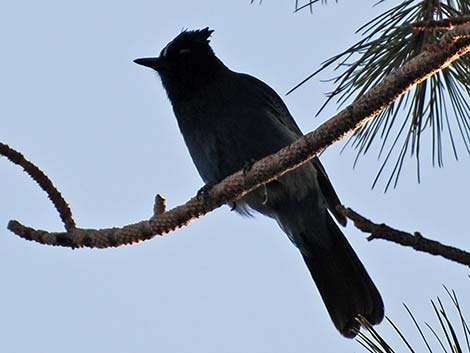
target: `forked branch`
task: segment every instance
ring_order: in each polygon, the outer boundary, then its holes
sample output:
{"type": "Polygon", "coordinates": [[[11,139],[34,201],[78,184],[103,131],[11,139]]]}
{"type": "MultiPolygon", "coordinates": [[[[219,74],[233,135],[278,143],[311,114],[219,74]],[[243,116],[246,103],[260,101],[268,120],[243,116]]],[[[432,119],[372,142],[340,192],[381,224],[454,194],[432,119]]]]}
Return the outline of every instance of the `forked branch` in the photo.
{"type": "Polygon", "coordinates": [[[27,227],[16,221],[10,221],[8,228],[18,236],[44,244],[74,247],[92,247],[102,248],[134,243],[167,233],[183,226],[197,218],[228,202],[235,201],[257,187],[274,179],[310,160],[330,145],[343,138],[363,125],[378,114],[395,100],[414,86],[446,67],[470,51],[470,25],[456,27],[444,35],[439,44],[429,46],[400,69],[389,75],[379,84],[315,130],[274,154],[254,163],[250,170],[245,172],[240,171],[228,177],[204,193],[204,197],[194,197],[185,204],[164,212],[163,201],[154,208],[155,214],[149,219],[120,228],[97,229],[81,229],[68,226],[68,232],[48,232],[27,227]]]}

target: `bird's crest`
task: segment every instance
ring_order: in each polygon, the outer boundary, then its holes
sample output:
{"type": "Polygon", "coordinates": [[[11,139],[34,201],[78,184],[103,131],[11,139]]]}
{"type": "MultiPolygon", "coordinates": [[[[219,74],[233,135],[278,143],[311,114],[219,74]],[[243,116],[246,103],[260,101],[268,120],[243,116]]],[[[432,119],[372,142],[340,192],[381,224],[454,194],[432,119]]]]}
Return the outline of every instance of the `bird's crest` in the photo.
{"type": "Polygon", "coordinates": [[[208,26],[204,28],[199,30],[191,30],[193,31],[184,30],[180,33],[180,37],[182,35],[188,36],[187,37],[194,41],[201,43],[209,43],[210,41],[210,37],[214,31],[215,30],[210,30],[208,26]]]}
{"type": "Polygon", "coordinates": [[[204,47],[209,46],[210,39],[209,39],[213,31],[207,27],[199,30],[184,30],[176,37],[162,50],[161,55],[165,57],[172,52],[179,52],[182,50],[190,50],[199,47],[204,47]]]}

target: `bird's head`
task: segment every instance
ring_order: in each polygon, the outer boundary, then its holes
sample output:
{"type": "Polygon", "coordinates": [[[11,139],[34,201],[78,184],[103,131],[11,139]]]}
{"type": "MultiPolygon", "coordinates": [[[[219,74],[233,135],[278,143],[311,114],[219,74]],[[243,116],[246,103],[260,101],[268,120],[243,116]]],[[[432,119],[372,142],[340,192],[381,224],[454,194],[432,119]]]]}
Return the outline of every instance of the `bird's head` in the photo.
{"type": "Polygon", "coordinates": [[[195,87],[199,87],[205,83],[210,81],[216,77],[218,70],[225,67],[222,63],[215,55],[209,44],[209,39],[213,31],[207,27],[199,30],[183,31],[177,36],[162,49],[158,57],[140,58],[133,61],[136,63],[153,69],[160,75],[163,84],[170,96],[174,89],[179,90],[191,89],[195,87]]]}

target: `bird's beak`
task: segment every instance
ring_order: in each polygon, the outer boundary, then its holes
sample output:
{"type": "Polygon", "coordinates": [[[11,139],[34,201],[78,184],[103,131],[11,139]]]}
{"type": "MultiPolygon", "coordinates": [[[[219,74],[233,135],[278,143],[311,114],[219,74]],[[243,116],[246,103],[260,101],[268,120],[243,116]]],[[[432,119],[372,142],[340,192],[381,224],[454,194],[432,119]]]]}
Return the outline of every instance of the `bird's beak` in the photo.
{"type": "Polygon", "coordinates": [[[140,65],[154,69],[154,70],[158,71],[163,67],[162,60],[161,58],[157,57],[153,57],[149,58],[139,58],[134,60],[135,63],[140,65]]]}

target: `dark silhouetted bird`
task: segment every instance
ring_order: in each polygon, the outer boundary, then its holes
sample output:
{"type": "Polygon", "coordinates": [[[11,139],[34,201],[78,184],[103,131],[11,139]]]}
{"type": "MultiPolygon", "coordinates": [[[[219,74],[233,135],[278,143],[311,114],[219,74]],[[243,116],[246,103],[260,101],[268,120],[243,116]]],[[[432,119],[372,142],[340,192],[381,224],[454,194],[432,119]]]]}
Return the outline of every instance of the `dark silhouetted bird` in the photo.
{"type": "MultiPolygon", "coordinates": [[[[302,133],[283,102],[276,92],[263,82],[249,75],[231,71],[217,58],[209,44],[209,38],[213,30],[206,29],[182,32],[163,49],[158,57],[137,59],[135,63],[154,69],[159,75],[172,105],[180,129],[195,165],[205,183],[210,185],[218,182],[227,176],[244,168],[248,163],[274,153],[301,137],[302,133]]],[[[330,212],[343,226],[347,220],[335,209],[340,202],[319,159],[314,160],[255,190],[236,202],[236,210],[242,214],[249,214],[252,209],[276,220],[282,229],[299,250],[316,284],[334,325],[344,336],[353,338],[360,327],[355,318],[359,313],[372,324],[380,323],[384,315],[383,303],[379,293],[362,264],[331,216],[330,212]]]]}

